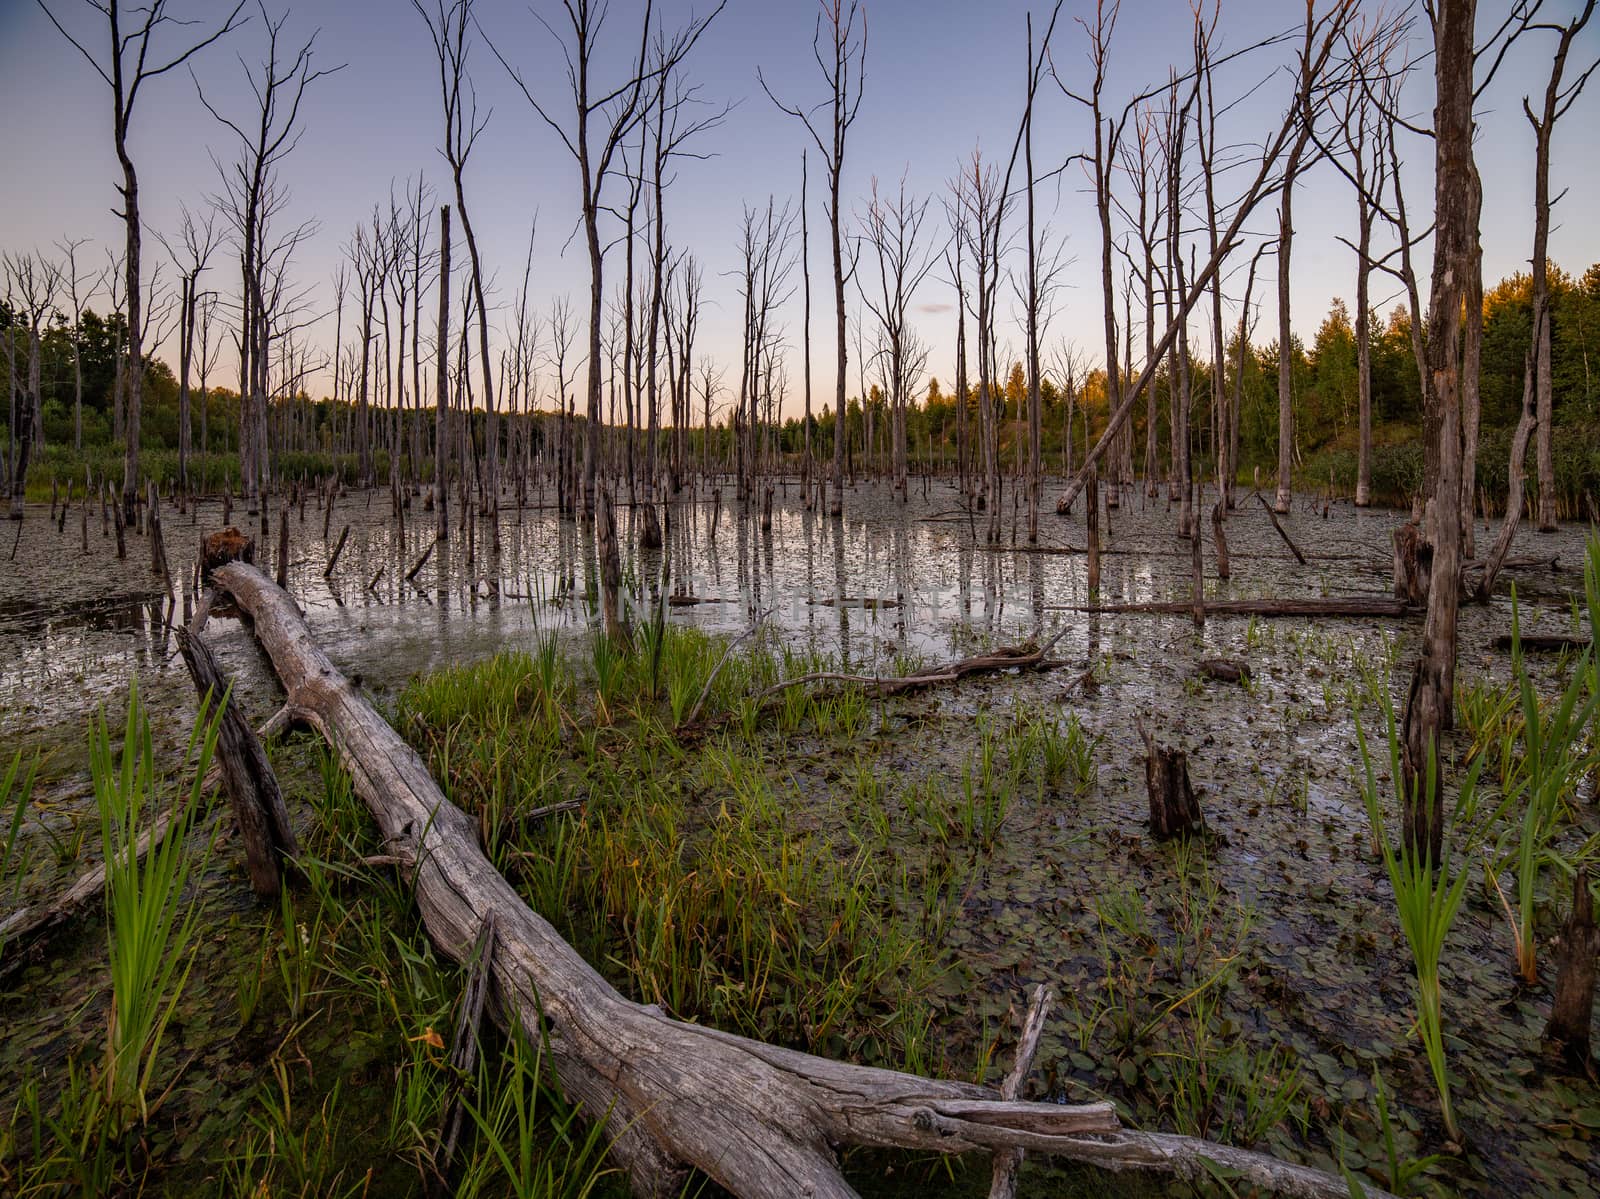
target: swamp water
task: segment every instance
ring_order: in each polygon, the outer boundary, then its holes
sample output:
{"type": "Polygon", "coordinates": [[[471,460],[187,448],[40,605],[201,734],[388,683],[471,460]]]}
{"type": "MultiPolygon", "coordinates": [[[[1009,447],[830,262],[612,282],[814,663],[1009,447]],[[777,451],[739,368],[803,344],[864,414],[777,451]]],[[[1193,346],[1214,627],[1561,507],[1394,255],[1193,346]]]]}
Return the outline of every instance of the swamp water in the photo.
{"type": "MultiPolygon", "coordinates": [[[[1010,1064],[1011,1013],[1040,981],[1058,992],[1032,1079],[1040,1095],[1114,1098],[1130,1123],[1234,1140],[1387,1183],[1392,1171],[1373,1080],[1382,1077],[1397,1156],[1406,1161],[1442,1148],[1438,1104],[1412,1024],[1412,968],[1361,802],[1354,716],[1380,732],[1375,686],[1402,700],[1420,621],[1240,618],[1088,613],[1084,557],[1012,544],[986,549],[947,484],[902,504],[880,487],[847,491],[843,528],[781,494],[770,531],[703,494],[669,508],[665,552],[639,552],[632,509],[619,513],[625,575],[645,617],[665,598],[671,623],[734,636],[762,616],[771,654],[824,655],[855,673],[887,674],[1065,630],[1051,671],[986,677],[882,702],[824,728],[781,713],[731,737],[783,822],[826,860],[853,865],[852,893],[874,892],[886,924],[933,940],[896,997],[855,995],[857,1015],[822,1024],[799,998],[768,1028],[815,1050],[994,1079],[1010,1064]],[[1210,834],[1189,846],[1152,843],[1136,722],[1187,751],[1210,834]],[[1220,655],[1251,663],[1249,687],[1197,681],[1195,662],[1220,655]],[[881,1038],[861,1031],[891,1009],[912,1023],[881,1038]]],[[[459,973],[433,958],[391,872],[347,866],[363,835],[358,810],[329,804],[338,777],[303,737],[275,751],[298,824],[338,878],[312,881],[311,892],[342,890],[346,922],[389,920],[397,936],[339,965],[309,961],[320,927],[302,895],[269,912],[249,899],[236,845],[224,838],[207,864],[207,931],[170,1042],[177,1081],[137,1158],[155,1191],[197,1185],[230,1194],[267,1176],[249,1156],[296,1133],[302,1162],[273,1174],[272,1193],[418,1189],[417,1149],[396,1106],[427,1071],[430,1030],[448,1030],[459,973]]],[[[577,526],[544,509],[502,510],[498,553],[481,522],[471,549],[460,525],[410,583],[404,579],[433,537],[434,516],[413,504],[401,532],[381,491],[340,496],[324,542],[316,501],[290,516],[289,584],[320,642],[448,776],[429,719],[453,712],[408,683],[558,635],[586,688],[595,564],[577,526]],[[322,574],[343,526],[350,534],[331,579],[322,574]]],[[[193,719],[194,693],[167,632],[146,539],[130,532],[125,562],[94,518],[85,554],[75,510],[63,533],[34,505],[0,574],[0,719],[5,749],[44,753],[0,913],[52,894],[98,853],[83,734],[101,703],[117,725],[133,677],[175,765],[193,719]]],[[[1443,956],[1445,1031],[1465,1144],[1430,1169],[1430,1184],[1467,1194],[1589,1194],[1600,1184],[1596,1089],[1549,1071],[1538,1051],[1554,957],[1541,953],[1544,986],[1519,987],[1508,928],[1491,888],[1474,879],[1443,956]]],[[[1311,561],[1297,564],[1257,504],[1228,519],[1233,579],[1215,580],[1207,537],[1207,596],[1217,598],[1387,594],[1393,512],[1302,506],[1284,525],[1311,561]]],[[[105,1032],[104,922],[85,914],[5,983],[0,1095],[35,1079],[49,1107],[73,1052],[92,1060],[105,1032]]],[[[1101,602],[1188,599],[1190,554],[1165,503],[1130,493],[1106,525],[1101,602]]],[[[1560,569],[1517,573],[1523,632],[1569,634],[1582,592],[1582,530],[1520,534],[1513,553],[1559,556],[1560,569]]],[[[207,634],[253,722],[277,706],[270,666],[237,621],[215,619],[207,634]]],[[[1462,608],[1459,685],[1505,686],[1510,656],[1489,646],[1511,626],[1509,601],[1462,608]]],[[[163,515],[174,577],[189,580],[199,536],[221,524],[220,503],[163,515]]],[[[899,1161],[915,1194],[982,1187],[983,1162],[957,1175],[899,1161]]],[[[1082,511],[1041,517],[1042,549],[1083,548],[1082,511]]],[[[1571,856],[1600,824],[1585,793],[1558,845],[1571,856]]],[[[1541,941],[1564,913],[1569,888],[1546,870],[1541,941]]],[[[633,995],[658,1000],[636,958],[608,973],[633,995]]],[[[269,571],[279,536],[235,509],[269,571]]],[[[584,775],[581,763],[551,772],[550,798],[567,799],[584,775]]],[[[1542,694],[1559,691],[1567,663],[1532,659],[1542,694]]],[[[1036,1185],[1099,1194],[1103,1180],[1087,1171],[1036,1185]]],[[[599,930],[574,919],[571,936],[603,948],[599,930]]],[[[29,1153],[15,1121],[10,1154],[29,1153]]],[[[219,806],[208,838],[232,823],[219,806]]],[[[857,1182],[888,1167],[863,1161],[857,1182]]]]}

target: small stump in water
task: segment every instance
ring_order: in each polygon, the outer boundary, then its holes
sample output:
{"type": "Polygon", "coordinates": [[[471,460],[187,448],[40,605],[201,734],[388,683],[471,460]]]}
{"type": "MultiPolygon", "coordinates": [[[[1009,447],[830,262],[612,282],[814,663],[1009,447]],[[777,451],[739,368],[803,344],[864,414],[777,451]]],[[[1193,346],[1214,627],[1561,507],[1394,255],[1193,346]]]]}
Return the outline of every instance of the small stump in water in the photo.
{"type": "Polygon", "coordinates": [[[1146,748],[1146,775],[1152,834],[1159,842],[1204,832],[1204,817],[1188,775],[1186,753],[1174,747],[1159,746],[1139,721],[1136,726],[1146,748]]]}
{"type": "Polygon", "coordinates": [[[210,585],[214,570],[235,561],[254,563],[255,540],[243,534],[235,527],[230,526],[219,532],[208,535],[202,543],[202,585],[210,585]]]}
{"type": "Polygon", "coordinates": [[[1204,659],[1197,663],[1196,672],[1199,676],[1226,683],[1242,684],[1248,682],[1252,677],[1251,669],[1248,663],[1225,659],[1204,659]]]}

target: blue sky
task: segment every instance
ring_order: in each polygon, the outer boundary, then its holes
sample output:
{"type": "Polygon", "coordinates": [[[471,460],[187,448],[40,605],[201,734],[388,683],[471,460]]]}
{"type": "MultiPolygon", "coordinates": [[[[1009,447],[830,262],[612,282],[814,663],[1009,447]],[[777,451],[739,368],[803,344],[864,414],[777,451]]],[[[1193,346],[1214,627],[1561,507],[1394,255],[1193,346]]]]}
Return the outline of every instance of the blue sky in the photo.
{"type": "MultiPolygon", "coordinates": [[[[320,228],[297,257],[299,279],[320,287],[323,345],[333,342],[330,277],[353,228],[400,181],[422,169],[439,193],[450,184],[437,148],[442,120],[431,44],[409,0],[326,0],[292,5],[285,37],[296,44],[317,29],[316,62],[345,69],[317,83],[307,105],[306,135],[283,170],[293,198],[288,220],[316,219],[320,228]]],[[[1015,0],[868,0],[869,36],[865,99],[848,147],[844,192],[859,210],[874,178],[892,186],[904,171],[912,193],[943,198],[947,182],[976,146],[1004,163],[1024,98],[1024,4],[1015,0]]],[[[688,71],[708,101],[735,105],[727,120],[697,144],[711,159],[684,162],[665,206],[670,240],[693,249],[707,276],[702,346],[737,381],[739,300],[732,277],[742,204],[797,195],[803,131],[761,93],[756,68],[785,100],[821,101],[824,86],[811,55],[813,0],[731,0],[694,53],[688,71]]],[[[0,0],[0,249],[45,249],[65,235],[90,237],[95,261],[119,241],[108,91],[31,0],[0,0]]],[[[533,278],[541,312],[556,294],[586,299],[587,262],[580,239],[569,240],[578,219],[576,167],[481,44],[470,63],[481,106],[493,114],[468,168],[467,199],[501,303],[509,303],[519,282],[531,217],[539,213],[533,278]]],[[[1520,101],[1543,93],[1553,36],[1517,48],[1480,104],[1478,153],[1485,185],[1484,268],[1488,282],[1525,266],[1531,244],[1532,138],[1520,101]]],[[[136,115],[133,139],[148,227],[173,230],[180,200],[195,206],[218,188],[211,154],[231,154],[230,136],[206,114],[187,75],[175,72],[150,84],[136,115]]],[[[1353,294],[1353,255],[1336,238],[1353,227],[1354,198],[1335,170],[1323,163],[1297,189],[1293,289],[1295,330],[1309,341],[1333,297],[1353,294]]],[[[1081,173],[1070,167],[1060,187],[1042,190],[1043,216],[1071,259],[1049,336],[1075,340],[1092,358],[1101,340],[1097,227],[1081,173]]],[[[1557,129],[1553,190],[1571,189],[1556,216],[1551,255],[1575,271],[1600,258],[1600,232],[1587,215],[1600,189],[1600,157],[1592,152],[1600,89],[1596,84],[1557,129]]],[[[1190,55],[1191,9],[1169,0],[1124,0],[1107,94],[1115,101],[1159,80],[1190,55]]],[[[558,52],[524,0],[476,0],[482,28],[558,111],[565,97],[558,52]]],[[[812,158],[813,402],[832,394],[831,283],[819,164],[812,158]]],[[[249,108],[242,65],[260,54],[258,17],[196,63],[196,73],[213,105],[239,115],[249,108]]],[[[1093,130],[1084,112],[1047,85],[1036,114],[1035,147],[1041,170],[1088,146],[1093,130]]],[[[928,369],[947,383],[953,372],[953,292],[936,270],[916,296],[918,330],[933,346],[928,369]]],[[[1224,4],[1219,34],[1224,47],[1239,47],[1298,19],[1298,5],[1248,0],[1224,4]]],[[[1282,70],[1229,115],[1234,138],[1262,138],[1277,126],[1289,82],[1282,70]]],[[[1055,43],[1055,63],[1078,86],[1087,68],[1081,2],[1066,5],[1055,43]]],[[[1408,195],[1415,210],[1426,213],[1432,146],[1414,139],[1406,146],[1408,195]]],[[[1289,56],[1269,49],[1218,83],[1235,95],[1289,56]]],[[[607,39],[624,54],[641,4],[612,0],[607,39]]],[[[1432,83],[1425,63],[1405,99],[1426,121],[1432,83]]],[[[221,7],[219,0],[172,0],[174,11],[204,17],[221,7]]],[[[1590,29],[1574,50],[1574,65],[1600,53],[1600,29],[1590,29]]],[[[783,314],[790,346],[800,345],[799,292],[783,314]]],[[[207,285],[232,290],[238,270],[223,256],[207,285]]],[[[1022,343],[1008,302],[999,335],[1002,348],[1022,343]]],[[[799,406],[800,361],[793,357],[788,412],[799,406]]],[[[1251,227],[1267,233],[1276,225],[1275,206],[1262,209],[1251,227]]],[[[75,0],[52,0],[68,18],[93,15],[75,0]]],[[[682,22],[691,7],[665,0],[668,23],[682,22]]],[[[1276,337],[1268,310],[1256,338],[1276,337]]],[[[1270,259],[1257,296],[1271,295],[1270,259]]],[[[554,0],[531,0],[554,19],[554,0]]],[[[1479,24],[1499,20],[1485,3],[1479,24]]],[[[1041,27],[1049,7],[1034,4],[1041,27]]]]}

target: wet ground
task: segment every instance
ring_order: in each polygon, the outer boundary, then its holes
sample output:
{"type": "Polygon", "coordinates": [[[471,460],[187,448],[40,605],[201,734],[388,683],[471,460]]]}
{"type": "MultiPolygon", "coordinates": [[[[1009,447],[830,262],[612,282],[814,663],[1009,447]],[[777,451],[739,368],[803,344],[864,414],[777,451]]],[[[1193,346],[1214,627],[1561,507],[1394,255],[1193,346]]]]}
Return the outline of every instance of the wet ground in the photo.
{"type": "MultiPolygon", "coordinates": [[[[1211,832],[1204,869],[1208,944],[1242,955],[1221,1025],[1252,1045],[1275,1045],[1302,1070],[1317,1130],[1298,1140],[1327,1166],[1372,1155],[1372,1068],[1399,1094],[1410,1141],[1425,1150],[1438,1142],[1426,1069],[1410,1028],[1411,968],[1359,797],[1353,710],[1376,720],[1360,669],[1376,667],[1400,700],[1421,626],[1416,619],[1259,619],[1212,616],[1199,631],[1187,616],[1087,613],[1084,515],[1042,514],[1038,548],[1015,535],[1008,493],[1003,545],[984,547],[982,524],[941,481],[901,503],[884,487],[847,490],[843,525],[802,509],[797,486],[779,490],[770,531],[739,515],[730,482],[719,506],[705,489],[670,507],[665,551],[639,551],[634,509],[619,509],[626,578],[649,602],[709,631],[742,632],[758,614],[791,642],[842,656],[852,669],[873,674],[1067,630],[1054,651],[1067,665],[1047,673],[973,681],[915,702],[914,711],[939,713],[947,744],[929,744],[898,719],[882,722],[866,751],[884,776],[915,775],[965,758],[967,715],[1022,707],[1072,710],[1097,738],[1098,786],[1081,800],[1024,805],[1010,816],[999,848],[969,883],[953,941],[972,970],[948,1004],[997,1020],[1031,982],[1053,981],[1079,1005],[1073,1027],[1082,1028],[1109,991],[1148,984],[1157,957],[1105,962],[1100,939],[1110,921],[1168,943],[1190,926],[1191,865],[1149,842],[1138,717],[1160,740],[1185,747],[1211,832]],[[1246,659],[1255,673],[1249,688],[1195,680],[1194,662],[1207,656],[1246,659]]],[[[433,539],[435,517],[415,501],[400,523],[380,492],[341,495],[326,526],[315,499],[290,516],[289,586],[333,660],[387,703],[416,673],[529,644],[540,630],[586,628],[597,571],[579,527],[536,502],[502,509],[497,552],[484,522],[470,540],[460,525],[409,583],[405,577],[433,539]],[[331,577],[323,572],[345,525],[350,535],[331,577]]],[[[95,514],[84,537],[76,510],[59,533],[45,505],[31,505],[11,558],[0,560],[0,744],[46,751],[34,814],[24,831],[31,867],[2,907],[48,894],[82,866],[55,847],[85,827],[84,731],[99,704],[119,715],[132,676],[176,746],[194,709],[194,693],[164,626],[167,597],[151,570],[147,538],[130,533],[124,562],[95,514]]],[[[1594,1088],[1547,1075],[1536,1051],[1549,993],[1517,986],[1505,922],[1481,885],[1472,885],[1444,959],[1446,1024],[1469,1146],[1443,1177],[1471,1193],[1591,1193],[1600,1180],[1589,1137],[1600,1125],[1594,1088]]],[[[1388,595],[1393,512],[1301,503],[1283,526],[1310,561],[1299,564],[1253,500],[1227,520],[1233,578],[1216,579],[1209,530],[1204,549],[1208,598],[1388,595]]],[[[1166,502],[1137,492],[1104,521],[1103,603],[1188,599],[1191,555],[1166,502]]],[[[1582,594],[1583,531],[1574,526],[1548,537],[1521,530],[1513,554],[1557,556],[1560,568],[1516,572],[1524,632],[1573,633],[1573,598],[1582,594]]],[[[1160,1067],[1159,1054],[1103,1061],[1104,1043],[1062,1034],[1040,1056],[1058,1093],[1076,1098],[1160,1067]]],[[[1490,644],[1510,627],[1510,599],[1462,608],[1460,680],[1507,678],[1510,657],[1490,644]]],[[[208,634],[255,720],[276,706],[270,668],[237,622],[219,619],[208,634]]],[[[174,578],[191,581],[199,536],[221,525],[221,503],[163,515],[174,578]]],[[[275,569],[278,512],[263,536],[258,519],[235,507],[232,521],[257,538],[256,562],[275,569]]],[[[180,618],[194,597],[181,581],[171,611],[180,618]]],[[[1572,845],[1597,825],[1584,802],[1572,845]]],[[[1562,663],[1538,661],[1554,685],[1562,663]]]]}

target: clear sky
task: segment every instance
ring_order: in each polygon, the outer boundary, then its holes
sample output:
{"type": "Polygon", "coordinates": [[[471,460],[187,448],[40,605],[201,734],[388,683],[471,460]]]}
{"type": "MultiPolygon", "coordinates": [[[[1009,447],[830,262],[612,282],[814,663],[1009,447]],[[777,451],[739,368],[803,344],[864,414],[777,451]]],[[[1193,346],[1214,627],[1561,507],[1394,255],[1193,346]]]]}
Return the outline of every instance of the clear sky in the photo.
{"type": "MultiPolygon", "coordinates": [[[[397,182],[422,170],[438,194],[449,190],[448,171],[438,151],[442,121],[433,47],[409,0],[266,0],[273,16],[290,11],[285,38],[297,45],[316,30],[316,63],[345,69],[315,84],[306,107],[305,136],[282,171],[293,202],[283,221],[316,219],[319,231],[298,252],[296,276],[317,288],[320,344],[333,343],[331,275],[352,230],[397,182]]],[[[1024,17],[1031,7],[1041,28],[1050,6],[1013,0],[866,0],[869,28],[865,99],[848,145],[844,193],[858,211],[874,177],[941,201],[950,178],[975,146],[1004,163],[1015,135],[1024,93],[1024,17]]],[[[786,101],[819,103],[827,93],[811,53],[814,0],[730,0],[689,60],[689,75],[708,101],[735,105],[727,120],[696,144],[710,159],[684,162],[665,203],[669,240],[694,251],[707,276],[701,343],[736,384],[740,303],[733,278],[742,205],[797,196],[803,130],[762,94],[756,68],[786,101]]],[[[91,237],[94,262],[119,245],[109,91],[30,0],[0,2],[0,249],[47,251],[63,236],[91,237]]],[[[491,305],[508,305],[520,280],[530,221],[538,213],[533,279],[540,312],[563,293],[586,312],[587,260],[580,236],[576,167],[481,42],[468,65],[489,124],[468,165],[467,200],[495,286],[491,305]]],[[[1543,95],[1554,38],[1545,33],[1517,47],[1480,103],[1479,162],[1485,184],[1484,271],[1488,283],[1526,265],[1532,238],[1532,136],[1520,102],[1543,95]]],[[[196,207],[217,190],[216,157],[233,153],[232,137],[203,110],[188,74],[177,71],[147,84],[132,136],[148,228],[173,231],[180,201],[196,207]]],[[[1320,164],[1295,192],[1294,329],[1309,342],[1334,296],[1353,296],[1354,255],[1336,239],[1353,227],[1355,197],[1330,165],[1320,164]]],[[[1043,217],[1071,260],[1048,338],[1075,340],[1095,360],[1101,342],[1097,226],[1080,168],[1040,192],[1043,217]]],[[[1600,259],[1600,224],[1589,218],[1600,191],[1600,156],[1594,153],[1600,91],[1597,83],[1557,129],[1552,190],[1571,189],[1556,213],[1551,256],[1575,272],[1600,259]]],[[[1111,55],[1110,102],[1166,79],[1169,64],[1190,60],[1191,9],[1175,0],[1125,0],[1111,55]]],[[[476,0],[481,27],[556,112],[568,103],[557,47],[532,13],[560,16],[556,0],[476,0]]],[[[1286,47],[1264,51],[1222,75],[1218,94],[1241,95],[1275,67],[1278,73],[1228,114],[1232,140],[1262,139],[1278,126],[1288,87],[1286,47]]],[[[819,166],[813,153],[811,207],[814,401],[820,408],[832,391],[831,272],[819,166]]],[[[195,62],[198,81],[217,108],[243,118],[251,106],[242,63],[260,58],[262,19],[252,8],[252,21],[195,62]]],[[[1088,146],[1093,132],[1084,112],[1047,81],[1034,119],[1036,158],[1042,171],[1088,146]]],[[[947,383],[953,375],[953,290],[935,270],[916,297],[915,325],[933,348],[928,369],[947,383]]],[[[1241,47],[1300,19],[1299,6],[1279,0],[1226,0],[1218,29],[1223,49],[1241,47]]],[[[1073,87],[1086,86],[1086,0],[1068,0],[1053,44],[1056,66],[1073,87]]],[[[1411,139],[1405,176],[1418,227],[1427,224],[1432,144],[1411,139]]],[[[606,42],[627,54],[642,2],[611,0],[606,42]]],[[[1425,62],[1405,101],[1425,124],[1431,105],[1431,73],[1425,62]]],[[[74,28],[105,38],[80,0],[50,0],[74,28]]],[[[175,14],[218,20],[222,0],[171,0],[175,14]]],[[[236,292],[237,265],[225,250],[205,286],[236,292]]],[[[1600,27],[1591,27],[1575,49],[1569,75],[1600,53],[1600,27]]],[[[787,342],[799,352],[799,291],[783,313],[787,342]]],[[[1009,298],[998,335],[1003,350],[1022,341],[1009,298]]],[[[683,0],[661,0],[669,27],[693,11],[683,0]]],[[[1266,234],[1275,230],[1275,204],[1261,209],[1251,227],[1266,234]]],[[[800,363],[794,355],[787,413],[799,408],[800,363]]],[[[1479,26],[1487,32],[1503,6],[1484,0],[1479,26]]],[[[1258,342],[1276,339],[1270,306],[1257,329],[1258,342]]],[[[1271,300],[1271,260],[1256,293],[1271,300]]],[[[1577,0],[1550,5],[1565,20],[1577,0]]],[[[150,237],[148,260],[164,254],[150,237]]]]}

